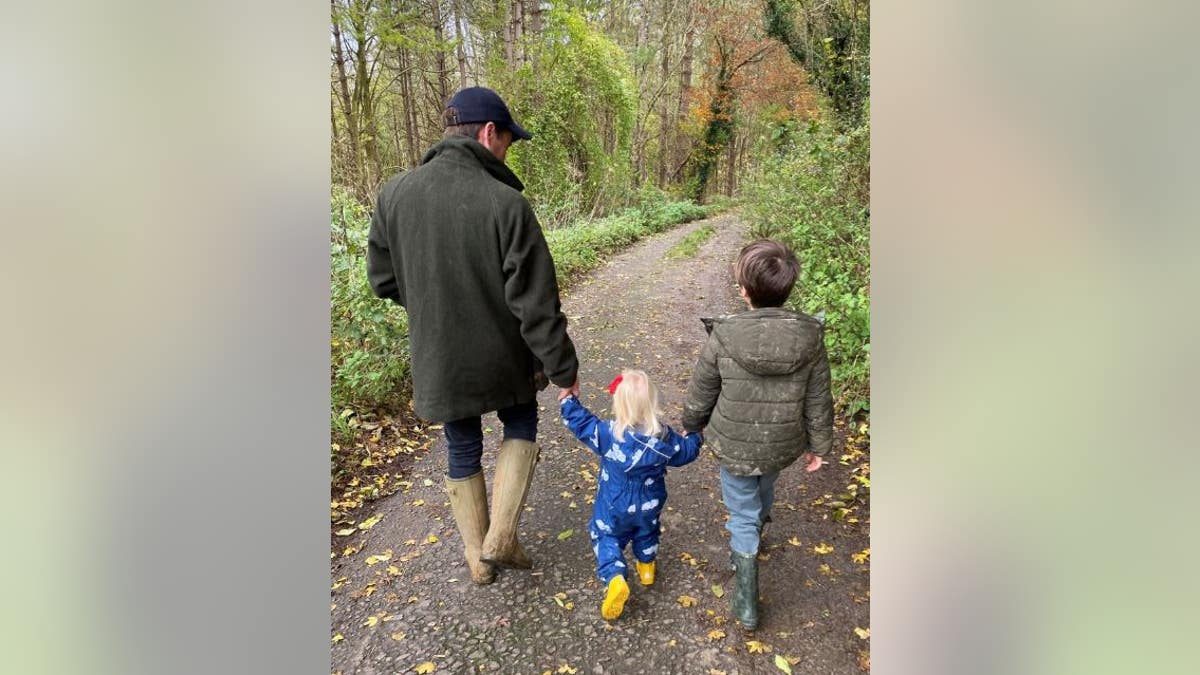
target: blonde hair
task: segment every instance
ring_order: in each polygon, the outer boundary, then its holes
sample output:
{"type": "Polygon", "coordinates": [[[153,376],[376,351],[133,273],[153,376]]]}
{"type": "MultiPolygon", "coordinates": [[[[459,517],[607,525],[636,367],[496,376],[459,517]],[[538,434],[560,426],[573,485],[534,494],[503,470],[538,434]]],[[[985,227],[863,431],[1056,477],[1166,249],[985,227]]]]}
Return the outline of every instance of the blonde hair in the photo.
{"type": "Polygon", "coordinates": [[[651,436],[659,434],[662,428],[658,420],[660,414],[658,390],[642,370],[625,370],[621,372],[622,379],[614,393],[613,408],[615,419],[613,431],[616,441],[623,441],[625,429],[631,429],[639,433],[651,436]]]}

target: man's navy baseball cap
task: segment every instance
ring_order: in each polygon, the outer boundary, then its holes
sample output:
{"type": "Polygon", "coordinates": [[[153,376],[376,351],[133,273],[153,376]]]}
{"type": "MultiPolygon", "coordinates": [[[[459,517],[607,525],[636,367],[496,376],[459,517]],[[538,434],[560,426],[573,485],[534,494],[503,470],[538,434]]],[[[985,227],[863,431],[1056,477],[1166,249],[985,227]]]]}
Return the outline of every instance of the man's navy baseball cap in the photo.
{"type": "Polygon", "coordinates": [[[513,134],[515,138],[531,140],[532,135],[514,121],[508,108],[500,96],[493,90],[483,87],[469,87],[458,91],[447,104],[445,119],[447,127],[470,123],[492,122],[502,128],[508,128],[513,134]]]}

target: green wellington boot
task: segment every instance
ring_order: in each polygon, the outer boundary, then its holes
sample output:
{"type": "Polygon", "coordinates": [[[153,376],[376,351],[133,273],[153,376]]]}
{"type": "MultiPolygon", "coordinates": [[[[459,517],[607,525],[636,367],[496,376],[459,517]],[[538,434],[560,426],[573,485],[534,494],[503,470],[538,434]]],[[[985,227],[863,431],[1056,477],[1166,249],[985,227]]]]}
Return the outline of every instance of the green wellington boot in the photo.
{"type": "Polygon", "coordinates": [[[757,560],[755,555],[744,555],[733,551],[732,558],[735,575],[735,584],[734,591],[731,596],[731,608],[735,617],[746,631],[752,631],[757,628],[758,618],[757,606],[758,602],[757,560]]]}

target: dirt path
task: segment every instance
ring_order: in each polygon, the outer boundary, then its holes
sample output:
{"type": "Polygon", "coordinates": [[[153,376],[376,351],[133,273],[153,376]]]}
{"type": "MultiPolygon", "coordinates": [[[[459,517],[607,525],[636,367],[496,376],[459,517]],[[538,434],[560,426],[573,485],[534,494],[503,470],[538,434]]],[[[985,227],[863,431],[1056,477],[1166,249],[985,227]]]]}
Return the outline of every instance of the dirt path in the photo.
{"type": "MultiPolygon", "coordinates": [[[[472,585],[441,480],[446,464],[444,442],[416,459],[405,477],[413,486],[363,510],[383,515],[376,525],[351,537],[334,537],[336,557],[332,562],[332,668],[346,675],[413,672],[423,662],[433,662],[437,673],[701,673],[778,673],[775,655],[798,659],[791,667],[793,673],[861,673],[860,658],[867,647],[853,629],[869,626],[869,566],[853,562],[849,556],[869,546],[866,525],[832,521],[828,507],[810,503],[847,485],[847,469],[836,462],[841,446],[835,446],[831,465],[812,476],[790,466],[778,481],[776,507],[760,558],[760,627],[753,635],[744,635],[729,618],[728,593],[732,587],[716,460],[707,452],[694,464],[669,471],[657,584],[647,589],[635,583],[623,618],[610,624],[599,616],[600,589],[586,531],[597,468],[595,457],[571,438],[557,415],[556,386],[538,397],[544,409],[538,434],[543,449],[521,525],[521,540],[535,563],[532,571],[502,570],[493,586],[472,585]],[[391,559],[367,565],[368,557],[391,549],[391,559]],[[750,653],[749,639],[770,647],[770,651],[750,653]],[[817,554],[817,544],[833,546],[832,553],[817,554]],[[695,598],[695,605],[683,607],[680,596],[695,598]],[[713,585],[720,585],[726,596],[717,598],[713,585]],[[359,550],[343,557],[345,547],[359,550]]],[[[698,318],[741,310],[730,276],[732,258],[745,236],[737,217],[728,215],[690,224],[643,241],[573,287],[563,304],[581,359],[582,400],[602,418],[608,414],[607,382],[624,366],[644,368],[661,388],[669,424],[677,425],[690,372],[706,334],[698,318]],[[717,230],[692,259],[664,263],[664,253],[683,236],[708,223],[717,230]]],[[[486,417],[484,468],[490,485],[500,428],[494,416],[486,417]]]]}

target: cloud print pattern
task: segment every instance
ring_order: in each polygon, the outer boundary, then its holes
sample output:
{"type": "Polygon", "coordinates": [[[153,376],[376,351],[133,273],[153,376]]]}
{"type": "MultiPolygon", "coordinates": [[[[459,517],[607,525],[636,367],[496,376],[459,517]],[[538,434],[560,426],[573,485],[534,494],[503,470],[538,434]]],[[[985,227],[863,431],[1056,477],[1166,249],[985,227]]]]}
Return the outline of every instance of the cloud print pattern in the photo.
{"type": "Polygon", "coordinates": [[[634,556],[644,564],[654,560],[658,549],[660,529],[659,517],[667,497],[665,478],[667,466],[683,466],[697,459],[704,438],[698,433],[682,436],[667,426],[658,437],[642,435],[627,429],[623,440],[617,441],[613,434],[613,422],[599,419],[571,395],[561,402],[561,413],[565,424],[580,441],[601,457],[600,473],[592,517],[588,528],[597,562],[597,575],[605,584],[616,575],[628,576],[623,550],[632,541],[634,556]]]}

